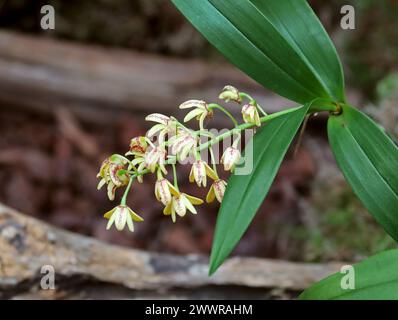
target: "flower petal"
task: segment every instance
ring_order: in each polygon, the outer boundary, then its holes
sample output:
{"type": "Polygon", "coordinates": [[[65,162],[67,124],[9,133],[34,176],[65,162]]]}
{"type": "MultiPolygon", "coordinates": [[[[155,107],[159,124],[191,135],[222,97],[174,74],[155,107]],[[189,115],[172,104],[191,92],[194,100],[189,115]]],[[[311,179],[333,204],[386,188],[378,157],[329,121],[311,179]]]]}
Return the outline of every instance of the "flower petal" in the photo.
{"type": "Polygon", "coordinates": [[[127,218],[127,223],[128,227],[131,232],[134,232],[134,228],[132,216],[130,215],[128,215],[127,218]]]}
{"type": "Polygon", "coordinates": [[[173,207],[175,211],[179,216],[184,217],[186,213],[186,207],[182,196],[178,197],[174,197],[173,200],[173,207]]]}
{"type": "Polygon", "coordinates": [[[114,216],[115,214],[115,223],[116,229],[120,231],[124,229],[125,226],[127,221],[128,211],[126,207],[124,207],[119,206],[116,210],[114,216]]]}
{"type": "Polygon", "coordinates": [[[106,181],[103,177],[98,184],[97,189],[98,190],[100,190],[106,183],[106,181]]]}
{"type": "Polygon", "coordinates": [[[133,220],[137,222],[141,222],[145,220],[130,208],[128,208],[129,214],[133,220]]]}
{"type": "Polygon", "coordinates": [[[211,179],[216,180],[220,179],[219,178],[214,170],[206,163],[205,164],[206,173],[211,179]]]}
{"type": "Polygon", "coordinates": [[[186,194],[183,195],[194,205],[199,205],[203,204],[204,201],[202,199],[186,194]]]}
{"type": "Polygon", "coordinates": [[[173,208],[171,212],[171,217],[174,224],[176,221],[176,213],[174,209],[173,208]]]}
{"type": "Polygon", "coordinates": [[[226,101],[227,102],[232,101],[230,100],[237,102],[237,103],[241,103],[242,99],[241,99],[239,91],[234,87],[230,85],[228,85],[224,87],[222,92],[220,93],[219,98],[226,101]]]}
{"type": "Polygon", "coordinates": [[[180,109],[195,108],[207,109],[207,104],[205,101],[201,100],[189,100],[183,103],[179,106],[180,109]]]}
{"type": "Polygon", "coordinates": [[[109,219],[112,215],[116,209],[117,208],[113,208],[113,209],[107,212],[103,215],[104,218],[109,219]]]}
{"type": "Polygon", "coordinates": [[[181,195],[182,200],[184,203],[184,204],[189,211],[194,214],[197,214],[197,212],[195,208],[185,195],[181,195]]]}
{"type": "Polygon", "coordinates": [[[171,215],[172,211],[172,202],[169,202],[166,207],[165,207],[163,211],[164,215],[171,215]]]}
{"type": "Polygon", "coordinates": [[[108,185],[107,192],[108,197],[110,201],[113,201],[115,197],[116,187],[111,181],[108,185]]]}
{"type": "Polygon", "coordinates": [[[195,109],[191,111],[185,116],[183,121],[186,122],[188,122],[194,118],[204,113],[205,111],[198,108],[195,109]]]}
{"type": "Polygon", "coordinates": [[[225,193],[226,185],[227,185],[225,181],[221,180],[218,180],[213,183],[214,188],[214,192],[215,196],[220,203],[221,203],[225,193]]]}
{"type": "Polygon", "coordinates": [[[155,195],[158,201],[162,202],[165,206],[170,202],[171,202],[172,198],[170,190],[168,181],[165,179],[160,179],[162,180],[158,180],[155,185],[155,195]]]}
{"type": "Polygon", "coordinates": [[[112,214],[107,224],[106,229],[109,230],[113,224],[115,220],[115,216],[116,215],[112,214]]]}
{"type": "Polygon", "coordinates": [[[212,203],[214,201],[215,197],[214,188],[213,184],[212,184],[206,196],[206,202],[208,203],[212,203]]]}
{"type": "Polygon", "coordinates": [[[155,125],[146,133],[147,137],[151,138],[154,135],[165,128],[166,127],[162,124],[157,124],[155,125]]]}
{"type": "Polygon", "coordinates": [[[155,122],[160,123],[164,125],[167,125],[170,120],[170,117],[167,116],[159,113],[154,113],[149,115],[144,119],[147,121],[155,122]]]}
{"type": "Polygon", "coordinates": [[[173,186],[175,185],[173,185],[169,182],[168,181],[170,191],[173,196],[179,196],[180,194],[180,192],[173,186]]]}

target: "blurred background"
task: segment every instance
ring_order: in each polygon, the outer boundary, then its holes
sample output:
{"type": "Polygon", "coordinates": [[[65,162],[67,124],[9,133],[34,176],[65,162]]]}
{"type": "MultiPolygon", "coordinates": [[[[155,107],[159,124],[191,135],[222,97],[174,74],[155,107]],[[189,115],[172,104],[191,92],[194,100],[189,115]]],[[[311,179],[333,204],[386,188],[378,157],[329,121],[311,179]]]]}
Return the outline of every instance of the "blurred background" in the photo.
{"type": "MultiPolygon", "coordinates": [[[[154,200],[152,178],[146,176],[144,185],[135,185],[128,200],[129,205],[146,219],[136,226],[135,234],[105,230],[106,222],[101,216],[115,205],[108,201],[104,190],[98,192],[96,174],[103,159],[113,153],[123,153],[127,151],[130,138],[145,133],[149,125],[143,120],[146,114],[157,112],[181,117],[177,105],[190,98],[215,101],[224,84],[231,84],[254,95],[267,111],[273,112],[293,104],[262,88],[233,67],[194,30],[168,0],[133,0],[62,1],[0,0],[0,202],[56,226],[115,244],[153,251],[183,254],[209,253],[218,208],[217,204],[201,206],[197,216],[188,216],[174,224],[162,214],[162,206],[154,200]],[[42,30],[40,26],[40,7],[49,3],[55,7],[55,30],[42,30]]],[[[337,169],[327,142],[325,130],[326,117],[321,115],[310,119],[302,142],[295,157],[291,151],[284,163],[268,197],[255,220],[235,251],[235,255],[265,257],[306,262],[340,260],[353,261],[393,246],[393,242],[362,207],[337,169]]],[[[393,135],[398,136],[398,0],[365,1],[311,0],[311,4],[335,42],[344,65],[350,103],[364,109],[376,119],[393,135]],[[356,30],[341,30],[340,25],[340,7],[345,4],[353,4],[356,10],[356,30]]],[[[186,193],[204,196],[205,192],[187,183],[190,167],[180,168],[180,179],[186,193]]],[[[225,127],[224,118],[216,116],[208,125],[219,128],[225,127]]]]}

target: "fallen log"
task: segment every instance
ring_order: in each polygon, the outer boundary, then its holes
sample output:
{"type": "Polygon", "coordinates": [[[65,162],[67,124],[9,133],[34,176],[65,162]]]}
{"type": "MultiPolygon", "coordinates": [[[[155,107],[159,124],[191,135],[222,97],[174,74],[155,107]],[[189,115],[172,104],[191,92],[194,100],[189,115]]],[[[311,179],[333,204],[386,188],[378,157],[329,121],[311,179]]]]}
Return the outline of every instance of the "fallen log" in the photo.
{"type": "Polygon", "coordinates": [[[231,84],[250,92],[272,112],[292,103],[284,99],[272,95],[231,65],[225,63],[217,64],[191,59],[185,60],[140,53],[129,50],[111,49],[66,42],[47,38],[23,35],[0,30],[0,102],[4,105],[31,108],[45,112],[50,111],[60,105],[71,108],[80,116],[97,121],[103,121],[107,119],[103,114],[97,115],[98,108],[112,111],[130,110],[147,113],[154,110],[161,112],[168,113],[185,100],[194,98],[215,101],[224,85],[231,84]]]}
{"type": "Polygon", "coordinates": [[[64,231],[0,205],[0,298],[74,298],[78,297],[89,298],[115,298],[119,297],[138,298],[148,297],[207,298],[211,297],[224,298],[272,298],[291,297],[314,282],[340,269],[341,263],[319,264],[306,264],[264,259],[235,257],[228,260],[213,277],[207,277],[207,258],[198,255],[180,256],[148,252],[110,245],[91,238],[64,231]],[[40,288],[41,268],[47,264],[55,269],[55,290],[45,291],[40,288]]]}

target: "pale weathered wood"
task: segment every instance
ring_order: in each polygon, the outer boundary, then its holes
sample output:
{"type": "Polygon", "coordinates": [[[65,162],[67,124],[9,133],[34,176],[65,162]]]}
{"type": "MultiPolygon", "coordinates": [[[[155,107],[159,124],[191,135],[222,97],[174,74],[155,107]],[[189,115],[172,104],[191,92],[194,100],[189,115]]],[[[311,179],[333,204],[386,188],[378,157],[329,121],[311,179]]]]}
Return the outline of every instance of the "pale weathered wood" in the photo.
{"type": "Polygon", "coordinates": [[[127,289],[161,292],[178,288],[191,292],[204,288],[226,286],[260,290],[288,290],[297,292],[331,273],[339,270],[341,263],[321,264],[306,264],[264,259],[235,257],[228,260],[213,277],[207,277],[207,259],[199,255],[179,256],[146,252],[107,244],[94,239],[61,230],[19,213],[7,207],[0,205],[0,296],[10,296],[10,292],[26,292],[30,286],[38,287],[41,267],[46,264],[55,267],[56,279],[69,279],[88,278],[104,284],[120,286],[127,289]]]}
{"type": "MultiPolygon", "coordinates": [[[[274,111],[291,104],[284,99],[272,95],[241,72],[227,63],[217,64],[190,59],[184,60],[139,53],[127,50],[101,48],[43,38],[0,31],[0,102],[5,105],[30,107],[38,110],[48,111],[61,104],[74,109],[80,115],[95,117],[97,108],[117,110],[132,110],[144,112],[171,112],[182,102],[188,99],[204,99],[210,101],[217,101],[218,94],[225,84],[231,84],[250,92],[265,105],[268,111],[274,111]]],[[[239,113],[238,107],[235,113],[239,113]]]]}

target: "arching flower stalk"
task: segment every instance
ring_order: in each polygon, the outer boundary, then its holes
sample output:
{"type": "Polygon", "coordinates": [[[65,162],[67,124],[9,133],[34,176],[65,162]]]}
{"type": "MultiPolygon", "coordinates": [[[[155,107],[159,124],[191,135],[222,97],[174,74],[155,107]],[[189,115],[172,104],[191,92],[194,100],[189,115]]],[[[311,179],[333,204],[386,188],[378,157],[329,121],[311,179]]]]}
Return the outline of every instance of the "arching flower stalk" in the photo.
{"type": "MultiPolygon", "coordinates": [[[[202,100],[190,100],[183,103],[178,107],[183,110],[191,109],[184,118],[185,123],[190,122],[195,118],[199,125],[199,130],[195,131],[187,127],[175,118],[157,113],[150,114],[144,119],[155,123],[144,136],[135,137],[131,139],[129,149],[125,155],[113,155],[104,161],[97,176],[100,180],[98,189],[107,184],[109,200],[113,200],[117,189],[126,187],[120,205],[105,214],[105,218],[109,219],[107,230],[114,224],[118,230],[122,230],[127,225],[130,231],[134,230],[133,222],[140,222],[144,220],[126,205],[127,197],[133,187],[133,180],[143,183],[143,175],[156,173],[157,177],[154,188],[155,198],[164,206],[163,213],[170,216],[175,223],[177,216],[184,217],[188,211],[197,215],[196,206],[202,204],[203,200],[180,191],[178,185],[178,175],[175,162],[192,159],[189,181],[196,184],[200,187],[207,187],[208,179],[212,180],[205,202],[213,202],[216,198],[221,204],[228,183],[218,177],[217,166],[220,162],[213,153],[212,147],[217,144],[248,128],[260,125],[273,117],[272,115],[260,118],[258,110],[260,110],[257,102],[247,94],[231,86],[226,86],[219,95],[220,99],[240,105],[243,118],[241,124],[233,115],[234,111],[215,103],[208,103],[202,100]],[[205,119],[211,118],[216,110],[230,118],[235,127],[219,135],[215,135],[205,128],[205,119]],[[170,182],[167,178],[169,165],[172,167],[174,183],[170,182]],[[207,150],[211,156],[209,161],[202,159],[201,152],[207,150]],[[201,144],[201,135],[210,139],[201,144]],[[244,104],[245,99],[249,100],[249,104],[244,104]]],[[[225,171],[233,171],[240,161],[241,153],[238,147],[239,138],[236,138],[232,146],[226,148],[221,160],[225,171]]]]}

